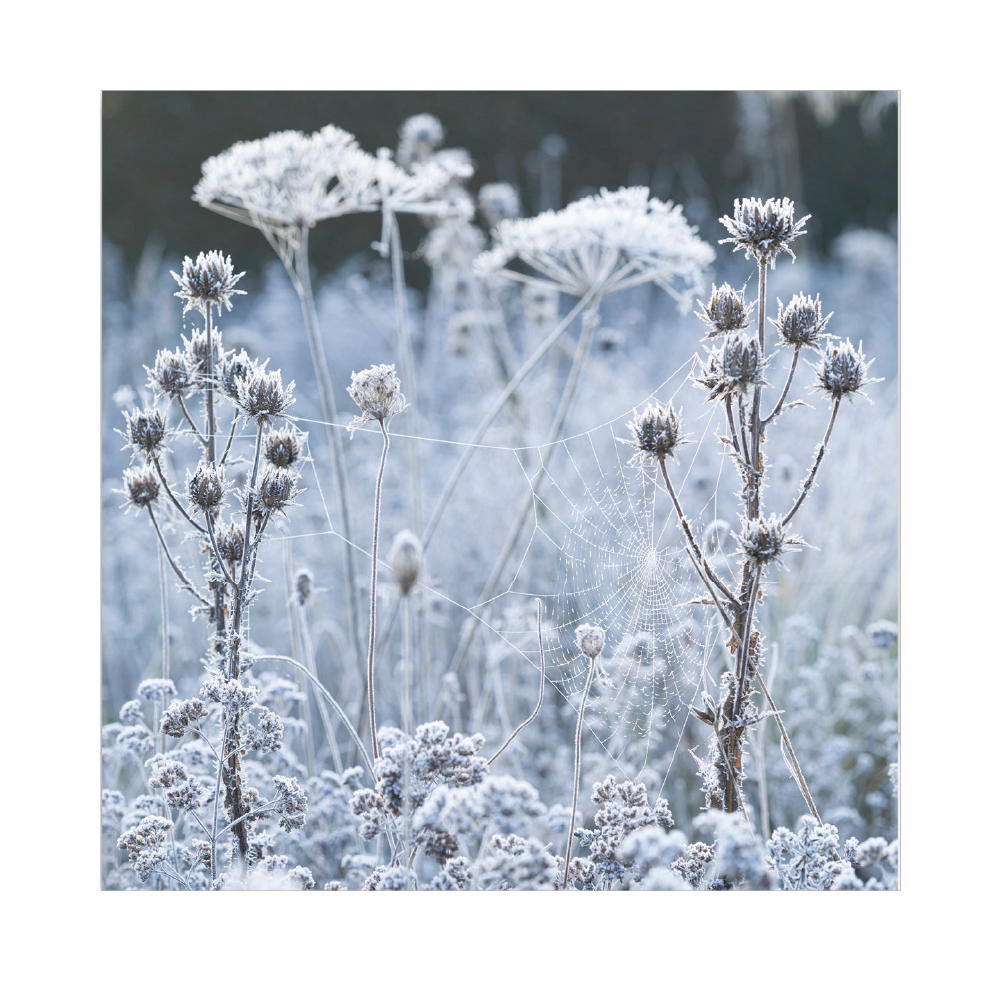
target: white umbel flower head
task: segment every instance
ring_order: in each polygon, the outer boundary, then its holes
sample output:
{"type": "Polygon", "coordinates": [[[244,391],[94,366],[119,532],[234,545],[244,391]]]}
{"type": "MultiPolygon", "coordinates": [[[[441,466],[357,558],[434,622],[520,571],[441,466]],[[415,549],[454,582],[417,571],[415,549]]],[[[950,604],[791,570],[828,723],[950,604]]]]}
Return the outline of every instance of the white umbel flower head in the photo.
{"type": "Polygon", "coordinates": [[[352,372],[352,381],[348,391],[354,401],[362,411],[361,415],[355,418],[349,426],[349,432],[353,435],[354,430],[373,420],[384,426],[407,406],[405,398],[400,390],[400,381],[396,373],[395,365],[375,365],[358,373],[352,372]]]}
{"type": "Polygon", "coordinates": [[[530,219],[503,219],[494,231],[496,247],[478,258],[473,268],[482,278],[494,275],[557,289],[579,297],[598,289],[604,294],[652,281],[686,303],[692,291],[700,289],[705,269],[715,256],[710,246],[696,236],[696,229],[686,222],[681,207],[651,197],[646,187],[633,187],[582,198],[559,211],[548,211],[530,219]],[[527,275],[511,270],[507,265],[518,259],[539,274],[527,275]]]}

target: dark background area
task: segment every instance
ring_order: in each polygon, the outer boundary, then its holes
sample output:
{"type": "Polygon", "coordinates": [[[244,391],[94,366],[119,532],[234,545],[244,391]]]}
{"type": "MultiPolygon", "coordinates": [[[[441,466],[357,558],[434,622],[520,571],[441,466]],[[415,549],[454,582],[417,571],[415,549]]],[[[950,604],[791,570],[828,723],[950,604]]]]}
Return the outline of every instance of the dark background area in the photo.
{"type": "MultiPolygon", "coordinates": [[[[176,257],[218,247],[239,261],[241,269],[256,270],[273,259],[271,250],[257,232],[202,209],[190,198],[203,161],[239,140],[255,139],[285,128],[311,132],[330,122],[355,134],[364,150],[396,146],[399,125],[410,115],[430,111],[447,128],[446,145],[467,148],[477,168],[469,189],[499,179],[518,185],[526,215],[551,206],[540,190],[540,169],[560,165],[560,204],[601,188],[645,183],[655,196],[684,203],[687,216],[705,232],[721,213],[730,213],[735,196],[792,196],[799,212],[811,212],[810,240],[822,252],[842,230],[855,226],[894,228],[897,211],[897,102],[894,94],[855,92],[813,93],[711,92],[190,92],[105,92],[103,103],[103,223],[105,237],[123,251],[126,265],[133,268],[150,237],[161,241],[168,256],[176,257]]],[[[371,245],[379,226],[370,216],[354,215],[317,228],[311,243],[317,269],[325,271],[371,245]]],[[[415,219],[405,219],[404,244],[413,250],[424,230],[415,219]]],[[[408,270],[408,280],[422,285],[424,268],[408,270]]]]}

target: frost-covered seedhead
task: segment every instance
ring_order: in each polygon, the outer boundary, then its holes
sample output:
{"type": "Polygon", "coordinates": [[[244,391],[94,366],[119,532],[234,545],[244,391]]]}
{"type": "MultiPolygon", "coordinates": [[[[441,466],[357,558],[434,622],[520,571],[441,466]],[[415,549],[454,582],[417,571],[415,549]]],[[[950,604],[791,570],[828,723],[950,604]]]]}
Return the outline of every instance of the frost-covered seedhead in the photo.
{"type": "Polygon", "coordinates": [[[234,519],[228,525],[221,529],[216,528],[216,536],[220,555],[225,562],[232,565],[240,562],[243,557],[245,537],[243,525],[234,519]]]}
{"type": "Polygon", "coordinates": [[[246,742],[249,747],[264,754],[277,752],[282,748],[284,735],[284,725],[280,716],[276,713],[268,709],[262,709],[259,714],[257,727],[251,727],[247,735],[246,742]]]}
{"type": "Polygon", "coordinates": [[[696,236],[696,230],[685,221],[681,207],[650,197],[648,188],[633,187],[579,199],[560,211],[546,211],[531,219],[503,219],[494,230],[495,247],[474,261],[474,271],[482,277],[501,276],[523,281],[526,277],[508,269],[508,264],[516,259],[536,270],[554,289],[581,297],[593,289],[601,289],[605,294],[652,280],[684,301],[692,291],[701,286],[704,271],[714,256],[712,249],[696,236]]]}
{"type": "Polygon", "coordinates": [[[733,217],[720,217],[720,221],[731,235],[719,243],[735,243],[734,251],[744,248],[746,257],[774,267],[777,256],[784,251],[796,258],[789,246],[793,239],[805,234],[805,223],[811,217],[807,215],[798,220],[794,218],[794,203],[787,198],[778,199],[770,198],[763,202],[757,198],[735,199],[733,217]]]}
{"type": "MultiPolygon", "coordinates": [[[[181,336],[185,343],[185,351],[191,368],[195,375],[203,380],[209,368],[209,340],[206,329],[193,331],[190,340],[181,336]]],[[[221,334],[219,330],[213,330],[211,339],[212,351],[212,366],[213,372],[224,356],[221,334]]]]}
{"type": "Polygon", "coordinates": [[[395,536],[388,554],[388,561],[401,592],[404,596],[408,595],[414,584],[419,577],[423,559],[423,549],[420,539],[408,530],[403,530],[395,536]]]}
{"type": "Polygon", "coordinates": [[[636,449],[638,458],[658,461],[666,457],[674,457],[675,447],[689,442],[682,437],[678,414],[671,405],[666,411],[661,404],[654,402],[638,415],[634,411],[634,419],[626,425],[633,436],[631,443],[636,449]]]}
{"type": "Polygon", "coordinates": [[[382,425],[386,425],[408,405],[401,391],[401,385],[394,365],[381,364],[373,366],[358,373],[352,372],[352,381],[347,390],[351,397],[361,410],[361,415],[353,420],[349,426],[351,433],[369,421],[376,421],[382,425]]]}
{"type": "Polygon", "coordinates": [[[482,857],[472,867],[473,876],[477,883],[485,889],[498,890],[556,890],[561,880],[559,859],[549,853],[546,847],[534,837],[524,838],[514,835],[505,836],[496,835],[489,841],[493,854],[482,857]]]}
{"type": "Polygon", "coordinates": [[[131,827],[118,839],[117,848],[128,852],[130,862],[142,882],[146,882],[153,873],[168,860],[169,854],[164,844],[167,832],[174,826],[173,822],[162,817],[150,815],[144,818],[135,826],[131,827]]]}
{"type": "Polygon", "coordinates": [[[197,698],[186,700],[173,700],[161,716],[159,727],[160,732],[168,736],[181,737],[190,729],[198,727],[200,719],[208,714],[202,700],[197,698]]]}
{"type": "Polygon", "coordinates": [[[151,407],[140,410],[136,408],[130,413],[122,411],[126,421],[125,430],[120,432],[126,440],[126,447],[132,446],[133,457],[142,455],[150,459],[162,450],[167,431],[165,414],[151,407]]]}
{"type": "Polygon", "coordinates": [[[208,253],[200,252],[193,262],[189,256],[184,258],[181,275],[171,271],[172,276],[180,286],[180,290],[174,294],[185,301],[184,312],[195,308],[207,313],[214,305],[221,315],[222,307],[231,310],[231,297],[236,294],[246,294],[244,290],[236,290],[236,285],[246,272],[235,274],[229,255],[224,258],[220,251],[213,250],[208,253]]]}
{"type": "Polygon", "coordinates": [[[778,827],[765,846],[770,863],[781,875],[785,889],[796,890],[821,890],[830,888],[846,867],[851,872],[851,863],[838,861],[839,833],[835,825],[818,823],[813,817],[805,817],[795,833],[784,827],[778,827]]]}
{"type": "Polygon", "coordinates": [[[248,419],[256,419],[258,423],[263,424],[283,416],[295,400],[293,393],[295,385],[294,381],[284,388],[280,370],[268,370],[256,365],[247,375],[236,380],[237,394],[236,404],[240,412],[248,419]]]}
{"type": "Polygon", "coordinates": [[[807,347],[819,349],[820,340],[830,336],[824,333],[827,324],[833,312],[824,317],[820,298],[807,297],[801,293],[792,298],[786,307],[778,300],[778,319],[768,321],[776,326],[782,344],[794,347],[807,347]]]}
{"type": "Polygon", "coordinates": [[[156,502],[160,491],[160,481],[155,467],[147,463],[140,467],[130,467],[123,471],[123,479],[124,487],[122,491],[126,499],[127,504],[138,510],[149,506],[156,502]]]}
{"type": "Polygon", "coordinates": [[[738,291],[732,288],[727,282],[718,288],[714,283],[708,303],[698,302],[702,310],[696,314],[709,328],[706,335],[710,337],[722,334],[732,333],[747,328],[750,322],[750,313],[755,303],[747,304],[744,300],[745,288],[738,291]]]}
{"type": "Polygon", "coordinates": [[[378,207],[377,193],[368,179],[357,183],[344,168],[346,160],[353,153],[361,153],[352,135],[332,125],[309,135],[293,130],[273,133],[263,139],[237,143],[222,153],[205,161],[202,166],[202,177],[194,191],[194,199],[203,206],[259,228],[282,226],[311,226],[320,220],[358,211],[372,211],[378,207]]]}
{"type": "Polygon", "coordinates": [[[227,679],[218,674],[214,674],[211,678],[202,685],[199,693],[202,699],[219,703],[229,712],[234,713],[245,711],[257,704],[260,698],[260,689],[253,685],[245,685],[237,678],[227,679]]]}
{"type": "Polygon", "coordinates": [[[784,566],[782,556],[787,552],[796,550],[807,544],[800,536],[787,533],[778,514],[774,513],[767,518],[761,517],[749,520],[741,518],[741,531],[739,535],[734,535],[738,544],[738,551],[761,567],[773,562],[780,566],[784,566]]]}
{"type": "Polygon", "coordinates": [[[484,184],[478,192],[478,202],[480,210],[487,222],[492,227],[498,225],[502,220],[519,218],[521,211],[520,199],[517,190],[510,184],[503,182],[484,184]]]}
{"type": "Polygon", "coordinates": [[[265,435],[263,449],[265,457],[273,466],[285,469],[293,466],[301,459],[307,435],[300,432],[290,425],[280,430],[271,430],[265,435]]]}
{"type": "Polygon", "coordinates": [[[692,376],[694,382],[707,390],[707,401],[728,396],[744,396],[756,387],[766,385],[765,372],[768,359],[763,356],[757,339],[748,332],[737,332],[726,336],[721,346],[710,350],[707,359],[701,362],[699,373],[692,376]]]}
{"type": "Polygon", "coordinates": [[[861,391],[864,386],[881,380],[867,379],[867,372],[874,359],[866,360],[861,350],[861,342],[858,349],[854,348],[849,340],[834,344],[829,343],[819,363],[813,368],[818,378],[813,390],[828,394],[833,400],[850,399],[857,394],[868,400],[868,395],[861,391]]]}
{"type": "Polygon", "coordinates": [[[238,381],[247,377],[256,369],[264,369],[256,360],[251,359],[244,348],[238,352],[231,352],[222,357],[216,372],[216,376],[219,387],[225,396],[235,403],[238,399],[238,381]]]}
{"type": "Polygon", "coordinates": [[[255,511],[261,514],[275,515],[284,514],[286,508],[293,504],[294,499],[304,490],[298,487],[299,475],[297,471],[276,467],[272,467],[267,469],[257,489],[255,499],[255,511]]]}
{"type": "Polygon", "coordinates": [[[210,514],[216,512],[225,499],[228,487],[223,469],[203,459],[193,472],[189,472],[187,478],[187,492],[190,503],[198,510],[210,514]]]}
{"type": "Polygon", "coordinates": [[[137,694],[140,699],[147,701],[166,703],[168,699],[174,698],[177,694],[174,682],[168,678],[152,678],[143,680],[138,686],[137,694]]]}
{"type": "Polygon", "coordinates": [[[875,647],[882,649],[890,648],[898,641],[899,631],[897,623],[887,620],[878,620],[867,627],[866,631],[875,647]]]}
{"type": "Polygon", "coordinates": [[[152,368],[144,366],[149,376],[148,385],[154,392],[157,399],[164,396],[184,397],[198,387],[197,373],[193,368],[186,352],[179,348],[172,351],[162,348],[158,353],[152,368]]]}
{"type": "Polygon", "coordinates": [[[305,814],[307,807],[307,795],[295,778],[277,775],[272,778],[279,801],[274,811],[278,818],[279,825],[284,831],[289,832],[303,827],[305,823],[305,814]]]}
{"type": "Polygon", "coordinates": [[[605,640],[605,632],[601,627],[590,623],[583,623],[575,630],[575,635],[579,649],[584,656],[594,658],[601,654],[605,640]]]}

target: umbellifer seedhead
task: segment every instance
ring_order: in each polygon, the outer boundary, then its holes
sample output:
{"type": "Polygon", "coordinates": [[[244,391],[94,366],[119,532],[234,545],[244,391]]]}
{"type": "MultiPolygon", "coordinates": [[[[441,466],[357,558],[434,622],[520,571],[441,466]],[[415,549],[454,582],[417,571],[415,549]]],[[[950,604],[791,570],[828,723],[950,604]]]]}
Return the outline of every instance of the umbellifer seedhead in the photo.
{"type": "Polygon", "coordinates": [[[353,420],[349,426],[351,433],[368,421],[375,420],[384,426],[408,405],[400,389],[400,381],[396,373],[395,365],[375,365],[358,373],[352,372],[352,381],[348,391],[354,401],[360,407],[361,415],[353,420]]]}
{"type": "Polygon", "coordinates": [[[586,657],[593,658],[599,656],[603,648],[605,640],[605,631],[600,627],[587,622],[577,627],[575,634],[579,648],[586,657]]]}

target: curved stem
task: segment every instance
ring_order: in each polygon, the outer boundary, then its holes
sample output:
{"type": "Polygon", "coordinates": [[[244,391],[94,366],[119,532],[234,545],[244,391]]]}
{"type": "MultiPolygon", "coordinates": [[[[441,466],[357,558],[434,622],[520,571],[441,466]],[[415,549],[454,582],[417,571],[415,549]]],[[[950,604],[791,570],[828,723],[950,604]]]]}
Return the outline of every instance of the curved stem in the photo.
{"type": "Polygon", "coordinates": [[[181,395],[177,395],[177,399],[181,409],[191,428],[197,440],[203,447],[207,447],[207,442],[205,438],[200,432],[196,423],[190,414],[181,395]]]}
{"type": "Polygon", "coordinates": [[[220,466],[224,465],[227,460],[234,440],[236,428],[241,417],[238,411],[234,415],[227,441],[223,454],[219,462],[220,466]]]}
{"type": "Polygon", "coordinates": [[[185,510],[170,487],[160,464],[159,457],[153,454],[153,462],[162,483],[170,500],[181,514],[197,531],[201,532],[202,528],[185,510]]]}
{"type": "Polygon", "coordinates": [[[201,595],[175,562],[163,537],[151,505],[147,505],[147,509],[163,551],[169,564],[181,582],[183,589],[191,594],[207,607],[212,608],[211,603],[201,595]]]}
{"type": "Polygon", "coordinates": [[[590,666],[582,697],[575,733],[575,756],[574,773],[575,777],[573,799],[569,829],[562,888],[566,890],[572,851],[572,841],[575,825],[580,776],[581,738],[584,714],[589,691],[593,678],[597,656],[590,656],[590,666]]]}
{"type": "Polygon", "coordinates": [[[235,588],[237,587],[235,580],[226,569],[225,564],[220,553],[217,540],[210,513],[206,511],[205,516],[206,525],[213,549],[220,571],[228,583],[235,588]]]}
{"type": "Polygon", "coordinates": [[[762,422],[763,427],[768,425],[772,420],[776,418],[781,410],[789,391],[800,352],[800,346],[796,345],[785,384],[781,394],[774,408],[762,422]]]}
{"type": "Polygon", "coordinates": [[[781,521],[784,528],[791,520],[801,506],[813,484],[818,470],[827,448],[840,405],[840,397],[835,400],[830,420],[822,443],[819,448],[812,467],[801,488],[800,494],[793,506],[781,521]]]}

